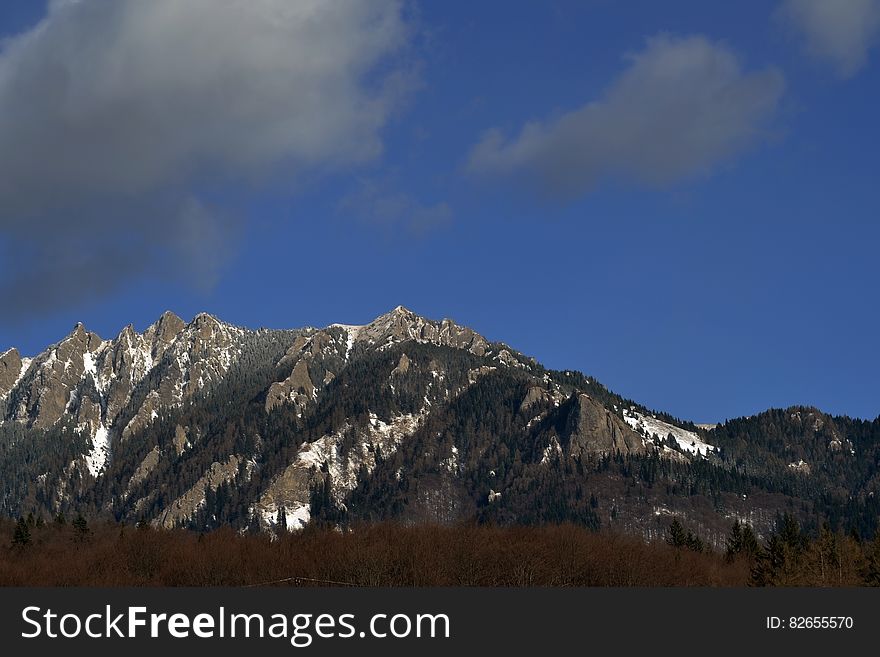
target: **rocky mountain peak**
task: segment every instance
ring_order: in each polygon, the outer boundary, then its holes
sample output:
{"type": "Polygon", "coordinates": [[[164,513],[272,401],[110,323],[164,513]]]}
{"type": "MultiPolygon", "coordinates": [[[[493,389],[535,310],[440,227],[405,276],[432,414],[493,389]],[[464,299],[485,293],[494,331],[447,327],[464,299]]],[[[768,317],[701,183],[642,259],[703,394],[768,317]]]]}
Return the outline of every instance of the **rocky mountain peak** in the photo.
{"type": "Polygon", "coordinates": [[[380,315],[370,323],[372,324],[385,323],[394,321],[411,322],[424,318],[418,315],[408,308],[404,306],[399,306],[393,308],[386,313],[380,315]]]}
{"type": "Polygon", "coordinates": [[[357,341],[366,341],[379,348],[407,340],[465,349],[483,356],[489,343],[472,329],[460,326],[450,319],[439,321],[427,319],[402,306],[398,306],[391,311],[380,316],[364,327],[359,327],[356,337],[357,341]]]}
{"type": "Polygon", "coordinates": [[[77,323],[71,332],[62,340],[37,356],[33,361],[33,365],[25,368],[23,360],[18,359],[20,370],[18,376],[12,385],[16,392],[16,404],[5,409],[4,414],[7,418],[26,422],[34,427],[43,428],[52,426],[74,406],[80,384],[88,377],[94,378],[96,374],[96,362],[104,352],[107,345],[97,334],[87,331],[82,323],[77,323]]]}
{"type": "Polygon", "coordinates": [[[96,333],[88,331],[82,322],[77,322],[69,334],[58,344],[59,349],[64,345],[71,344],[75,344],[77,348],[80,348],[86,351],[90,351],[98,348],[103,341],[96,333]]]}
{"type": "Polygon", "coordinates": [[[403,318],[411,321],[419,317],[419,315],[402,305],[398,305],[393,309],[382,316],[383,317],[398,317],[403,318]]]}
{"type": "Polygon", "coordinates": [[[186,331],[190,332],[202,340],[208,340],[212,338],[215,333],[219,332],[224,325],[218,320],[210,314],[202,312],[196,315],[190,323],[186,327],[186,331]]]}
{"type": "Polygon", "coordinates": [[[128,324],[123,328],[117,336],[116,342],[125,341],[130,344],[134,338],[137,334],[132,324],[128,324]]]}
{"type": "Polygon", "coordinates": [[[172,322],[183,323],[183,321],[180,317],[170,310],[167,310],[163,312],[158,321],[160,325],[167,322],[172,322]]]}
{"type": "Polygon", "coordinates": [[[185,322],[179,317],[171,311],[165,311],[156,322],[145,331],[144,336],[149,342],[153,342],[157,341],[167,345],[171,343],[186,326],[185,322]]]}
{"type": "Polygon", "coordinates": [[[220,322],[217,318],[210,314],[206,312],[199,312],[188,325],[193,326],[200,326],[208,324],[219,324],[220,322]]]}

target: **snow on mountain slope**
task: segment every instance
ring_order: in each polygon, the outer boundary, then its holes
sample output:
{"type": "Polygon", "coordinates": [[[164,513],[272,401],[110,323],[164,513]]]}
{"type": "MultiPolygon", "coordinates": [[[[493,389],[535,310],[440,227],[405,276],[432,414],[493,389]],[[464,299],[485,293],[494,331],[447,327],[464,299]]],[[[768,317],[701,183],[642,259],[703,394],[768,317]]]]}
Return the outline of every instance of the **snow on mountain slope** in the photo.
{"type": "Polygon", "coordinates": [[[258,513],[266,526],[273,527],[277,522],[279,509],[284,508],[288,528],[298,528],[308,523],[310,516],[310,497],[312,488],[322,477],[322,469],[326,469],[333,483],[332,494],[338,503],[357,486],[359,473],[371,473],[376,465],[377,449],[386,457],[395,452],[403,441],[414,434],[427,415],[424,411],[418,414],[403,414],[395,416],[387,423],[370,412],[367,427],[355,427],[348,424],[337,432],[326,435],[313,442],[304,444],[291,464],[270,484],[254,509],[258,513]],[[344,446],[352,432],[361,434],[350,445],[344,446]]]}
{"type": "Polygon", "coordinates": [[[102,472],[108,463],[110,455],[110,448],[108,431],[102,424],[96,431],[92,439],[92,449],[85,457],[87,467],[92,476],[97,478],[102,472]]]}
{"type": "Polygon", "coordinates": [[[337,324],[332,324],[327,328],[337,328],[343,330],[346,336],[346,345],[344,357],[345,361],[349,359],[352,349],[360,333],[365,326],[340,324],[336,323],[337,324]]]}
{"type": "Polygon", "coordinates": [[[672,435],[678,446],[682,450],[692,454],[706,456],[710,451],[715,451],[715,447],[703,441],[697,434],[660,420],[653,416],[644,415],[632,409],[624,409],[623,414],[624,420],[633,430],[647,438],[651,438],[655,435],[659,437],[661,441],[665,441],[668,435],[672,435]]]}

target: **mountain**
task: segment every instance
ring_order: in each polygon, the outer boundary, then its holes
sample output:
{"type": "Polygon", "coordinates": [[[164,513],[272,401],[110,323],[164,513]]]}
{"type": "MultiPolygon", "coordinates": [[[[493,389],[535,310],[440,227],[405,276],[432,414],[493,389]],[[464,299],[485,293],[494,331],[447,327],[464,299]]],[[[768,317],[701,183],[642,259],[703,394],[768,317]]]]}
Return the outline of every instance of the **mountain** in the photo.
{"type": "Polygon", "coordinates": [[[240,529],[277,531],[317,523],[336,525],[392,519],[405,523],[477,521],[506,524],[568,521],[653,537],[662,534],[676,515],[712,544],[720,544],[734,519],[750,523],[759,534],[771,531],[782,513],[795,514],[807,528],[824,522],[870,535],[876,531],[880,480],[880,423],[828,416],[811,407],[776,410],[715,426],[687,423],[622,398],[581,372],[548,370],[533,359],[447,319],[434,322],[400,306],[365,325],[334,324],[322,329],[253,330],[230,325],[204,313],[187,323],[168,311],[141,334],[128,325],[113,340],[105,340],[78,324],[66,338],[30,359],[11,349],[0,355],[0,510],[9,515],[75,513],[166,527],[213,528],[227,523],[240,529]]]}

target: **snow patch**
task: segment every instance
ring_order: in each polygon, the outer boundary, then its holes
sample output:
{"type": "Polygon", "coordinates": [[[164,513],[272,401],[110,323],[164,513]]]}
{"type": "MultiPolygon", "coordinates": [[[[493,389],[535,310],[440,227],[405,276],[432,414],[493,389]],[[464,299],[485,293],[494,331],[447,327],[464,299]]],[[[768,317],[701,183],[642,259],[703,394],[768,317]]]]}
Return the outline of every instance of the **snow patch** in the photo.
{"type": "Polygon", "coordinates": [[[691,454],[706,456],[710,452],[716,451],[716,447],[705,442],[695,433],[662,421],[653,416],[642,415],[631,408],[623,411],[623,420],[636,432],[650,440],[655,434],[664,442],[668,435],[672,435],[680,449],[691,454]]]}
{"type": "Polygon", "coordinates": [[[553,436],[545,449],[544,448],[541,464],[549,464],[554,457],[554,454],[561,455],[562,453],[562,449],[555,435],[553,436]]]}
{"type": "Polygon", "coordinates": [[[440,465],[449,472],[456,475],[459,471],[459,450],[454,444],[451,448],[450,456],[441,461],[440,465]]]}
{"type": "Polygon", "coordinates": [[[801,459],[797,462],[788,464],[788,468],[796,472],[809,475],[811,473],[811,469],[808,463],[801,459]]]}
{"type": "Polygon", "coordinates": [[[343,329],[346,333],[346,349],[344,359],[348,360],[353,347],[360,333],[364,326],[360,325],[352,325],[340,324],[331,324],[330,327],[343,329]]]}
{"type": "MultiPolygon", "coordinates": [[[[426,415],[424,411],[416,415],[403,414],[392,417],[390,422],[386,422],[370,411],[365,433],[360,433],[355,444],[343,456],[341,448],[345,435],[353,428],[348,423],[335,433],[325,435],[318,439],[301,447],[294,460],[282,476],[303,476],[295,474],[298,470],[304,474],[326,468],[332,478],[334,499],[340,503],[358,485],[358,476],[363,468],[369,475],[376,467],[376,453],[380,450],[385,457],[395,452],[403,441],[415,433],[426,415]]],[[[288,499],[284,502],[272,493],[273,484],[255,509],[267,527],[277,526],[277,511],[284,505],[288,530],[300,529],[310,521],[310,504],[308,499],[288,499]]]]}
{"type": "Polygon", "coordinates": [[[92,440],[92,449],[85,457],[87,467],[92,476],[97,478],[105,468],[109,460],[110,452],[109,432],[102,423],[97,430],[92,440]]]}
{"type": "Polygon", "coordinates": [[[96,365],[94,357],[91,352],[85,352],[83,355],[83,360],[84,372],[90,374],[95,378],[97,373],[96,365]]]}
{"type": "Polygon", "coordinates": [[[67,403],[65,407],[65,412],[70,412],[75,406],[78,401],[79,397],[78,392],[76,388],[75,388],[70,390],[70,391],[67,403]]]}

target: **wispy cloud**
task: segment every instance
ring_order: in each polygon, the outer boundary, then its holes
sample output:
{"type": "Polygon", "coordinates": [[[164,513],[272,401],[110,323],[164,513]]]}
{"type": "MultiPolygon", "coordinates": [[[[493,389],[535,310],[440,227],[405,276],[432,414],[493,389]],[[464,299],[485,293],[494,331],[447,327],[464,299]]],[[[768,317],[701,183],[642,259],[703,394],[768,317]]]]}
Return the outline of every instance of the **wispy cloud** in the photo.
{"type": "Polygon", "coordinates": [[[848,0],[837,2],[829,0],[784,0],[777,15],[803,38],[807,48],[814,56],[828,61],[842,78],[848,78],[857,73],[867,62],[870,50],[880,42],[880,0],[848,0]]]}
{"type": "Polygon", "coordinates": [[[350,216],[374,226],[396,231],[404,231],[412,235],[419,236],[450,223],[453,213],[447,203],[424,204],[408,193],[402,192],[392,183],[383,179],[360,179],[354,190],[342,198],[338,205],[338,211],[346,216],[350,216]]]}
{"type": "Polygon", "coordinates": [[[491,129],[471,151],[466,168],[474,175],[514,176],[551,197],[568,198],[588,193],[605,179],[618,179],[651,186],[666,186],[691,177],[708,174],[724,162],[756,144],[764,135],[769,121],[774,117],[785,87],[782,74],[773,68],[752,72],[744,71],[737,55],[727,46],[699,36],[680,38],[663,35],[649,39],[644,50],[627,55],[628,66],[597,99],[560,116],[526,123],[515,137],[507,138],[499,129],[491,129]]]}

